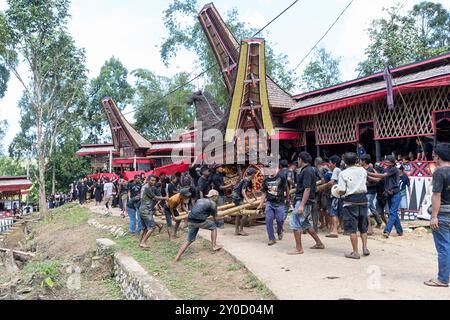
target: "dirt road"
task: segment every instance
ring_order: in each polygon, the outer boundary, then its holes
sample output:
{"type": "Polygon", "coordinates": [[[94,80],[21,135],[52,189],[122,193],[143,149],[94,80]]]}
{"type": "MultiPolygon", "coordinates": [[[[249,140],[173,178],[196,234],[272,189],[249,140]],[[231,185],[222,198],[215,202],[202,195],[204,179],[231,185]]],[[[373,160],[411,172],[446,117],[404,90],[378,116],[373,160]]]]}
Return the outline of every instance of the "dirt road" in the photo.
{"type": "MultiPolygon", "coordinates": [[[[372,254],[368,257],[363,257],[359,260],[344,259],[344,254],[352,250],[347,236],[341,236],[337,239],[326,238],[322,232],[320,236],[326,247],[325,251],[308,249],[315,243],[309,235],[302,236],[305,254],[296,256],[287,255],[294,247],[294,239],[291,231],[287,231],[283,240],[272,246],[268,246],[265,225],[248,228],[249,237],[237,237],[233,235],[234,225],[226,225],[225,229],[219,230],[218,243],[224,245],[225,250],[239,260],[264,283],[280,299],[450,299],[450,288],[434,288],[423,285],[423,281],[435,277],[437,270],[437,259],[431,234],[418,235],[414,233],[408,234],[401,238],[392,235],[390,239],[382,239],[380,234],[370,237],[368,246],[372,254]]],[[[209,232],[202,229],[200,235],[209,240],[209,232]]]]}

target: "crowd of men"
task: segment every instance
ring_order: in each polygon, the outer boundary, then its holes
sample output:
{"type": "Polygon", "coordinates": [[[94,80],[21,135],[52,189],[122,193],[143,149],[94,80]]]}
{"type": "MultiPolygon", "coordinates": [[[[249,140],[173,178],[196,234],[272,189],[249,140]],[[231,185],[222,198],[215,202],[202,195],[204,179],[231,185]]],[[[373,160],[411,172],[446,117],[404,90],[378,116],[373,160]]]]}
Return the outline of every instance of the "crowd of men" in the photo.
{"type": "MultiPolygon", "coordinates": [[[[246,170],[236,185],[225,183],[224,165],[192,166],[189,171],[168,177],[163,173],[158,176],[136,175],[132,181],[127,182],[122,179],[111,181],[105,178],[96,182],[82,181],[77,187],[81,204],[85,201],[85,194],[95,197],[97,204],[103,204],[106,216],[111,214],[110,207],[114,203],[122,208],[122,215],[128,214],[130,221],[129,232],[139,236],[139,246],[143,249],[149,249],[147,242],[157,227],[160,233],[164,226],[153,218],[160,214],[165,220],[169,239],[176,237],[181,225],[180,212],[188,212],[183,226],[188,228],[187,241],[180,247],[176,260],[180,260],[184,252],[195,240],[200,228],[210,230],[212,249],[219,250],[217,243],[217,228],[223,227],[223,218],[218,218],[218,207],[226,203],[227,194],[231,194],[231,202],[236,206],[253,202],[257,207],[257,211],[264,211],[268,243],[271,247],[283,238],[288,211],[292,210],[289,226],[293,231],[296,248],[288,254],[303,254],[302,235],[309,234],[316,243],[309,249],[324,250],[325,246],[319,236],[319,230],[325,231],[325,237],[338,238],[340,233],[350,237],[351,251],[344,256],[350,259],[359,259],[370,254],[366,237],[373,233],[373,228],[381,228],[384,222],[383,237],[388,238],[395,227],[397,236],[403,236],[400,211],[407,208],[407,193],[410,193],[409,180],[402,165],[391,155],[386,156],[382,162],[373,163],[371,156],[359,151],[355,153],[347,152],[341,157],[335,155],[329,158],[327,164],[320,158],[313,159],[309,153],[301,152],[296,161],[281,160],[278,170],[271,171],[263,180],[260,200],[256,197],[252,183],[257,170],[253,168],[246,170]],[[362,244],[362,252],[358,247],[358,231],[362,244]],[[274,231],[274,219],[277,225],[274,231]]],[[[450,144],[438,144],[433,152],[438,168],[433,175],[433,203],[431,224],[439,258],[439,278],[424,283],[431,286],[448,286],[449,263],[450,187],[450,144]]],[[[235,236],[249,236],[245,229],[249,218],[242,212],[235,217],[235,236]]]]}

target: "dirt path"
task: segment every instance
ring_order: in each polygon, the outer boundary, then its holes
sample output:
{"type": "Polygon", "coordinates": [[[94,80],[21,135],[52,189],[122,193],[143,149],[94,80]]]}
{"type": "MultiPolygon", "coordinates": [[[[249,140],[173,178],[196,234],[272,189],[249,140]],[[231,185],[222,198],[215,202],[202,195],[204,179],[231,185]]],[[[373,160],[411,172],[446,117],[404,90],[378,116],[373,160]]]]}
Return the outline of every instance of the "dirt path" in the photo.
{"type": "MultiPolygon", "coordinates": [[[[309,235],[302,236],[305,254],[297,256],[286,255],[294,248],[294,239],[291,230],[286,233],[284,239],[273,246],[268,247],[265,226],[257,226],[248,229],[250,235],[246,238],[233,236],[233,225],[226,225],[225,229],[219,231],[218,243],[223,245],[228,252],[240,261],[262,281],[280,299],[450,299],[450,288],[433,288],[423,285],[423,281],[434,277],[437,272],[437,260],[431,235],[427,234],[420,236],[414,233],[407,234],[402,238],[393,236],[389,239],[382,239],[379,234],[369,238],[370,256],[355,260],[346,259],[342,256],[352,250],[347,236],[341,236],[337,239],[326,238],[322,232],[320,236],[326,247],[325,251],[308,249],[315,243],[309,235]]],[[[200,236],[209,239],[209,232],[201,229],[200,236]]]]}

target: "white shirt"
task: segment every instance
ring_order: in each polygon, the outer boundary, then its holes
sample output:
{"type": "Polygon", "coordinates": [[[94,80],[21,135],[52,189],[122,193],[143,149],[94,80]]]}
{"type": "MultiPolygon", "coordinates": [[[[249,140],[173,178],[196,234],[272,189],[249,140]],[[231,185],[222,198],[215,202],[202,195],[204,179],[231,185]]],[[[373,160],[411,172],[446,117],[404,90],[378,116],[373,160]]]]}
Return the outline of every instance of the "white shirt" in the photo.
{"type": "Polygon", "coordinates": [[[342,171],[339,176],[338,183],[338,191],[345,191],[344,197],[345,196],[356,194],[367,193],[367,172],[363,167],[352,166],[342,171]]]}
{"type": "Polygon", "coordinates": [[[331,180],[333,180],[337,182],[340,174],[342,170],[340,168],[336,167],[335,168],[333,171],[332,175],[331,180]]]}
{"type": "Polygon", "coordinates": [[[104,184],[104,192],[106,196],[112,196],[113,194],[113,184],[114,183],[108,182],[104,184]]]}

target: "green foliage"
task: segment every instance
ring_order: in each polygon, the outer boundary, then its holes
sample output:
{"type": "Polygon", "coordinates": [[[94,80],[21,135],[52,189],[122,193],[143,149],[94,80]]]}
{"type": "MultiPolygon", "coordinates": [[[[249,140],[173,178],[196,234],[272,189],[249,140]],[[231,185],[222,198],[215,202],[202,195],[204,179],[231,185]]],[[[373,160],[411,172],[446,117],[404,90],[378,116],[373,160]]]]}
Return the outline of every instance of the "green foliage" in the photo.
{"type": "Polygon", "coordinates": [[[450,13],[444,9],[441,4],[430,2],[421,2],[405,15],[399,14],[400,4],[384,9],[387,16],[373,21],[368,31],[370,39],[370,45],[365,49],[366,59],[358,65],[357,70],[362,76],[381,71],[385,64],[393,67],[418,61],[450,51],[450,13]]]}
{"type": "Polygon", "coordinates": [[[103,65],[98,76],[91,80],[88,91],[88,98],[89,102],[84,114],[85,127],[89,130],[89,140],[93,143],[100,143],[99,139],[104,133],[107,123],[101,102],[102,98],[110,97],[115,100],[120,110],[123,110],[132,100],[134,92],[133,88],[128,82],[128,71],[121,62],[121,61],[113,56],[107,61],[103,65]]]}
{"type": "Polygon", "coordinates": [[[0,156],[0,176],[13,176],[26,175],[26,169],[19,159],[16,159],[4,156],[0,156]]]}
{"type": "Polygon", "coordinates": [[[60,273],[61,262],[58,260],[47,260],[45,261],[31,261],[26,264],[20,273],[22,278],[22,282],[31,285],[35,285],[46,286],[52,288],[56,284],[60,284],[61,278],[61,271],[60,273]]]}
{"type": "MultiPolygon", "coordinates": [[[[205,70],[216,64],[216,60],[202,29],[200,24],[197,19],[199,8],[197,0],[173,0],[169,5],[168,9],[164,11],[164,24],[170,36],[162,42],[160,54],[163,61],[167,66],[170,61],[176,57],[180,49],[183,48],[195,52],[198,58],[197,61],[198,70],[205,70]]],[[[287,56],[282,54],[275,54],[269,42],[266,46],[266,62],[268,74],[282,87],[288,91],[294,87],[296,79],[293,72],[286,67],[288,60],[287,56]]],[[[207,71],[205,79],[206,83],[205,89],[213,95],[220,106],[225,107],[228,102],[228,96],[219,68],[215,67],[207,71]]],[[[231,32],[237,40],[252,37],[258,30],[249,27],[247,23],[240,21],[237,9],[234,9],[226,13],[224,20],[231,32]]],[[[258,38],[265,35],[259,34],[258,38]]]]}
{"type": "Polygon", "coordinates": [[[69,203],[57,208],[52,210],[51,213],[47,219],[42,220],[38,222],[39,227],[44,227],[49,224],[55,225],[56,224],[60,225],[64,229],[70,229],[87,223],[91,216],[89,209],[80,206],[75,203],[69,203]]]}
{"type": "Polygon", "coordinates": [[[333,58],[332,54],[324,49],[325,48],[321,48],[317,50],[316,49],[313,60],[305,67],[302,77],[302,84],[305,90],[311,91],[331,86],[340,82],[341,82],[341,75],[339,70],[340,58],[333,58]]]}
{"type": "Polygon", "coordinates": [[[6,132],[8,128],[8,122],[5,120],[1,121],[0,122],[0,155],[4,154],[3,153],[3,147],[2,142],[5,136],[6,132]]]}
{"type": "Polygon", "coordinates": [[[45,179],[48,161],[53,156],[55,147],[62,137],[61,128],[75,125],[71,121],[85,103],[85,90],[86,80],[85,51],[76,47],[73,39],[67,30],[69,0],[30,1],[26,0],[8,0],[8,8],[4,14],[4,19],[0,20],[4,32],[0,32],[0,56],[2,60],[22,85],[24,90],[24,96],[19,105],[24,119],[21,123],[21,130],[10,149],[10,153],[16,153],[36,158],[38,174],[36,174],[39,187],[39,199],[41,211],[45,216],[45,179]],[[18,68],[19,60],[22,68],[18,68]]]}
{"type": "Polygon", "coordinates": [[[194,109],[186,104],[187,98],[191,95],[194,88],[192,85],[188,85],[183,88],[164,98],[166,94],[187,81],[190,75],[186,73],[179,73],[171,78],[156,75],[150,70],[140,69],[132,72],[136,79],[135,87],[136,89],[136,95],[134,103],[136,110],[134,127],[142,134],[150,140],[163,139],[169,139],[177,130],[186,128],[194,120],[194,109]]]}

